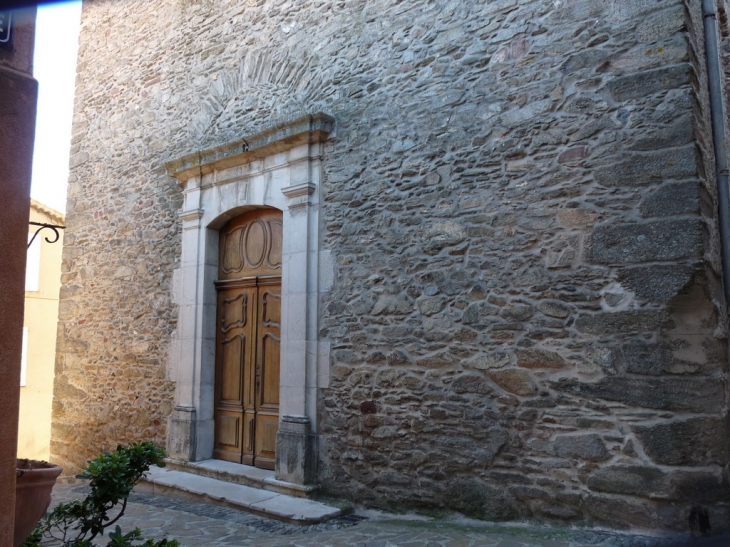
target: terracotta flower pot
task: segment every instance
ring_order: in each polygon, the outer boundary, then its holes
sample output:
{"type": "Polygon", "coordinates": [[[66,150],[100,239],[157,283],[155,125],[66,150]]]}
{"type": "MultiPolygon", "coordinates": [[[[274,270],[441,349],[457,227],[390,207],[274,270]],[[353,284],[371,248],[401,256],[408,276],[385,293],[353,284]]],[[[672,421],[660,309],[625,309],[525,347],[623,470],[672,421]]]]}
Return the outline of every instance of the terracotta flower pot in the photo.
{"type": "Polygon", "coordinates": [[[43,461],[23,459],[17,459],[16,472],[16,496],[14,534],[14,546],[19,547],[31,532],[49,507],[51,500],[51,492],[57,478],[63,470],[60,466],[43,461]]]}

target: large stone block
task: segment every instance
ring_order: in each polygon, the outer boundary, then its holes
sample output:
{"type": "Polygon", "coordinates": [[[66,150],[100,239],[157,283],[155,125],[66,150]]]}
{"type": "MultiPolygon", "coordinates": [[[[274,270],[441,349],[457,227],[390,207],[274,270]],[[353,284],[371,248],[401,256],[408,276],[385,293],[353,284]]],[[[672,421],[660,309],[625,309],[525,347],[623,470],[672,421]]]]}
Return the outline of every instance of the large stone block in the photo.
{"type": "Polygon", "coordinates": [[[633,264],[645,262],[677,260],[687,258],[698,258],[702,256],[702,228],[700,218],[688,219],[667,220],[644,223],[618,223],[600,226],[594,230],[589,239],[586,252],[586,260],[591,263],[600,264],[633,264]]]}
{"type": "Polygon", "coordinates": [[[705,471],[679,470],[672,472],[670,480],[673,499],[680,501],[699,504],[713,504],[730,500],[730,486],[727,475],[719,469],[715,472],[705,471]]]}
{"type": "Polygon", "coordinates": [[[690,68],[688,64],[680,64],[678,65],[640,72],[611,80],[606,86],[613,99],[620,102],[646,98],[650,95],[671,89],[675,89],[690,84],[690,68]]]}
{"type": "Polygon", "coordinates": [[[549,387],[564,393],[593,399],[597,398],[625,403],[630,406],[667,410],[716,413],[721,411],[725,403],[724,385],[713,379],[652,378],[607,377],[592,383],[585,383],[572,379],[563,379],[547,383],[549,387]]]}
{"type": "Polygon", "coordinates": [[[604,442],[598,434],[582,434],[580,435],[559,435],[550,444],[549,449],[555,455],[562,458],[578,458],[593,461],[600,461],[608,459],[611,456],[606,447],[604,442]]]}
{"type": "Polygon", "coordinates": [[[655,331],[669,322],[669,317],[665,312],[657,310],[630,310],[617,312],[604,312],[579,316],[575,323],[575,327],[580,331],[585,333],[599,335],[624,334],[655,331]]]}
{"type": "Polygon", "coordinates": [[[697,155],[694,145],[678,149],[664,150],[660,152],[624,154],[617,163],[596,167],[594,171],[594,178],[599,184],[609,187],[619,187],[628,186],[633,187],[646,185],[669,179],[680,179],[698,176],[697,155]]]}
{"type": "Polygon", "coordinates": [[[626,373],[627,372],[644,375],[658,376],[664,374],[671,365],[674,359],[671,349],[667,347],[652,343],[646,343],[635,341],[627,344],[622,347],[622,352],[624,359],[626,373]]]}
{"type": "Polygon", "coordinates": [[[497,488],[475,478],[464,477],[452,480],[447,487],[445,498],[450,507],[468,516],[489,520],[500,521],[508,520],[518,517],[518,512],[514,502],[502,488],[497,488]]]}
{"type": "Polygon", "coordinates": [[[630,495],[652,498],[666,498],[670,488],[668,476],[663,470],[653,467],[634,465],[615,465],[596,470],[588,476],[586,483],[590,489],[601,492],[617,494],[630,495]]]}
{"type": "Polygon", "coordinates": [[[655,303],[665,304],[683,290],[691,281],[695,272],[696,268],[693,264],[685,264],[681,264],[641,266],[623,269],[619,271],[619,280],[623,286],[636,294],[640,299],[655,303]]]}
{"type": "MultiPolygon", "coordinates": [[[[662,465],[685,466],[727,465],[730,461],[730,427],[727,419],[707,418],[693,418],[687,420],[632,426],[632,430],[643,445],[645,453],[655,462],[662,465]]],[[[703,408],[695,411],[715,412],[722,412],[724,402],[722,397],[715,396],[713,405],[695,405],[703,408]]],[[[720,395],[725,395],[720,385],[720,395]]],[[[698,393],[695,397],[703,397],[698,393]]]]}
{"type": "Polygon", "coordinates": [[[689,181],[671,184],[664,184],[654,191],[646,195],[640,205],[640,212],[643,217],[662,217],[678,215],[690,213],[699,213],[700,207],[700,191],[699,184],[695,181],[689,181]]]}
{"type": "Polygon", "coordinates": [[[620,526],[625,528],[634,527],[648,529],[657,527],[658,519],[655,510],[649,505],[635,502],[628,499],[594,494],[586,496],[582,505],[583,510],[598,523],[610,523],[614,526],[620,526]]]}

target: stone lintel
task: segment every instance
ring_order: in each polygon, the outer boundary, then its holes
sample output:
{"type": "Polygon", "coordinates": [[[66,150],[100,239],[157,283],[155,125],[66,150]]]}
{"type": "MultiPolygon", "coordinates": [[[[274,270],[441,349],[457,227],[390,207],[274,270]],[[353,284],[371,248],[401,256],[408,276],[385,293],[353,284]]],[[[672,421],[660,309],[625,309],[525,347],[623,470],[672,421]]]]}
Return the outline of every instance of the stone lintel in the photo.
{"type": "Polygon", "coordinates": [[[308,143],[323,142],[334,129],[335,118],[321,112],[307,115],[294,119],[276,123],[269,128],[231,143],[191,154],[165,164],[168,174],[182,182],[194,176],[207,174],[231,167],[248,163],[308,143]]]}

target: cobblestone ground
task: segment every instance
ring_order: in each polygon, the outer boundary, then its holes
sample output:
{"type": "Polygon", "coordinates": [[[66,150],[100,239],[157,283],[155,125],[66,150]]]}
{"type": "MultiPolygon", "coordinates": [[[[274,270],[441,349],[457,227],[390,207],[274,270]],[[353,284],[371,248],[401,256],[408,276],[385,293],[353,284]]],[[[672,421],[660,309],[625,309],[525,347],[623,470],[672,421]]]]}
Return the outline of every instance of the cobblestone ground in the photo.
{"type": "MultiPolygon", "coordinates": [[[[609,547],[674,547],[687,546],[718,547],[730,545],[730,537],[696,540],[685,538],[662,539],[605,532],[526,526],[500,526],[466,519],[442,520],[414,518],[370,512],[358,512],[323,524],[304,526],[285,523],[228,508],[149,494],[133,493],[124,516],[119,522],[124,532],[139,526],[145,537],[158,538],[166,537],[178,539],[182,547],[212,546],[217,547],[252,546],[259,547],[450,547],[581,547],[586,546],[609,547]]],[[[88,491],[87,486],[76,484],[59,484],[54,488],[53,504],[83,498],[88,491]]]]}

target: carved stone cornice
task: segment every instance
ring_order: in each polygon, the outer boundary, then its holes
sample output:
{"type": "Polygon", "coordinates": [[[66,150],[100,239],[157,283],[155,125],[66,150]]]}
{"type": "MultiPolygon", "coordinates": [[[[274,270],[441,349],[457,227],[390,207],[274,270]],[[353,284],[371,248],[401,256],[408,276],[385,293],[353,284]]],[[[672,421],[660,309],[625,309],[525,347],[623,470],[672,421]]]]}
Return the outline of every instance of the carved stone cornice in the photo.
{"type": "Polygon", "coordinates": [[[194,176],[200,176],[232,167],[245,164],[307,143],[311,144],[325,141],[334,128],[335,118],[321,112],[306,115],[290,120],[281,121],[264,130],[228,144],[191,154],[165,164],[168,174],[182,182],[194,176]]]}

